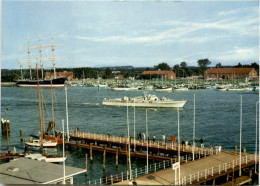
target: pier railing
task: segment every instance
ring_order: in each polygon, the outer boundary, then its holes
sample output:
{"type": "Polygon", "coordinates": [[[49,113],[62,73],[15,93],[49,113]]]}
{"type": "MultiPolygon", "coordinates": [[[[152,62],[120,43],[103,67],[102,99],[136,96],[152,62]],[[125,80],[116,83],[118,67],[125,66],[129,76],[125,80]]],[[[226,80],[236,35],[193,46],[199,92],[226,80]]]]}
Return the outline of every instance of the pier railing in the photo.
{"type": "MultiPolygon", "coordinates": [[[[80,132],[78,131],[70,134],[72,138],[74,137],[84,139],[84,138],[88,139],[105,141],[110,142],[125,143],[123,144],[128,143],[128,138],[124,137],[114,136],[101,134],[80,132]]],[[[130,141],[132,147],[130,148],[135,148],[135,146],[139,146],[146,147],[148,142],[148,147],[151,147],[161,149],[175,150],[176,152],[178,149],[178,143],[168,142],[156,141],[140,139],[135,139],[131,138],[130,141]]],[[[199,157],[203,157],[209,155],[217,154],[219,152],[212,148],[201,147],[189,145],[181,145],[180,143],[180,150],[183,152],[190,152],[194,151],[194,154],[198,154],[195,156],[199,157]]]]}
{"type": "Polygon", "coordinates": [[[174,162],[173,158],[172,160],[155,163],[149,165],[147,171],[147,166],[140,168],[136,168],[131,170],[131,178],[129,172],[130,171],[126,171],[122,172],[119,174],[112,175],[103,177],[97,180],[88,181],[87,184],[91,185],[95,184],[99,185],[104,184],[112,184],[118,182],[122,182],[122,181],[131,179],[147,174],[151,173],[170,167],[174,162]]]}
{"type": "MultiPolygon", "coordinates": [[[[216,165],[218,166],[213,166],[210,168],[203,170],[198,171],[188,175],[189,176],[184,176],[179,179],[181,180],[177,180],[178,185],[184,185],[193,184],[202,180],[204,181],[215,176],[215,175],[224,173],[231,169],[233,170],[234,168],[239,166],[239,157],[235,160],[221,164],[216,165]]],[[[248,164],[248,162],[253,161],[255,162],[255,158],[253,154],[247,154],[241,158],[241,165],[244,164],[248,164]]]]}
{"type": "MultiPolygon", "coordinates": [[[[165,169],[172,166],[172,165],[175,161],[173,159],[169,161],[157,162],[159,163],[150,164],[147,172],[147,167],[137,168],[131,170],[131,179],[130,177],[129,171],[125,171],[118,174],[107,176],[105,176],[97,180],[88,181],[87,184],[91,185],[95,184],[100,185],[112,184],[118,182],[123,182],[121,181],[132,179],[140,176],[155,172],[159,170],[165,169]]],[[[239,165],[239,158],[238,156],[235,160],[221,164],[216,165],[206,169],[197,171],[187,175],[181,177],[179,181],[176,177],[176,183],[178,183],[178,185],[186,185],[196,183],[202,180],[204,181],[215,176],[216,175],[222,174],[226,172],[231,169],[237,168],[239,165]]],[[[255,162],[255,158],[253,154],[245,154],[241,159],[241,165],[246,164],[253,161],[255,162]]]]}

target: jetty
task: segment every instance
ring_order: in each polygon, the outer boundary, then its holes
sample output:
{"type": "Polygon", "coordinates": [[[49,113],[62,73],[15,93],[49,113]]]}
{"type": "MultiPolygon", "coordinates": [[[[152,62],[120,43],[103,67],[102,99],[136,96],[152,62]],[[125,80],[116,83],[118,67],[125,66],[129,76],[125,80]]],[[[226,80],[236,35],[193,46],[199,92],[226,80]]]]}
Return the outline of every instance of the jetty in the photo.
{"type": "MultiPolygon", "coordinates": [[[[166,142],[168,143],[158,141],[130,139],[130,143],[128,142],[128,138],[108,135],[80,132],[70,135],[70,142],[66,142],[65,145],[69,147],[75,147],[85,149],[90,149],[90,158],[92,158],[92,151],[104,151],[118,155],[123,155],[128,156],[128,145],[130,144],[131,153],[131,157],[142,158],[147,158],[147,146],[148,148],[148,159],[159,161],[163,161],[172,160],[173,162],[177,162],[178,144],[171,142],[172,143],[166,142]]],[[[210,155],[216,152],[213,148],[205,148],[195,147],[193,150],[193,147],[189,145],[181,145],[180,153],[183,161],[189,161],[193,160],[193,151],[194,153],[194,159],[199,159],[210,155]]]]}
{"type": "Polygon", "coordinates": [[[143,168],[131,170],[131,174],[127,171],[117,175],[107,176],[94,181],[89,181],[89,184],[111,184],[128,185],[130,179],[135,179],[135,182],[139,185],[178,185],[223,184],[233,183],[240,184],[251,182],[253,176],[258,172],[259,156],[255,154],[245,153],[241,156],[241,163],[239,154],[232,151],[222,150],[221,151],[211,148],[194,147],[190,145],[180,145],[180,162],[178,159],[178,144],[173,142],[167,143],[158,141],[130,139],[130,142],[127,137],[122,137],[92,133],[76,132],[70,135],[70,141],[65,144],[69,148],[84,149],[88,149],[90,154],[90,160],[92,160],[92,152],[95,151],[103,152],[103,168],[105,168],[105,161],[106,153],[111,153],[116,155],[116,165],[118,165],[118,155],[126,156],[128,162],[128,150],[130,144],[130,156],[133,158],[142,158],[156,161],[155,163],[151,163],[148,168],[146,166],[143,168]]]}
{"type": "MultiPolygon", "coordinates": [[[[133,176],[138,185],[198,185],[202,184],[207,185],[219,185],[224,183],[232,185],[232,181],[237,184],[242,184],[247,183],[252,180],[253,168],[255,167],[255,163],[259,163],[257,155],[257,162],[255,162],[255,154],[244,154],[241,159],[241,174],[239,177],[239,155],[237,155],[235,159],[233,152],[224,151],[226,152],[221,152],[217,155],[211,155],[207,157],[194,161],[184,163],[179,166],[180,170],[180,177],[176,177],[175,170],[171,167],[167,168],[144,175],[137,177],[133,176]]],[[[125,180],[115,184],[124,185],[129,185],[129,180],[125,180]]]]}

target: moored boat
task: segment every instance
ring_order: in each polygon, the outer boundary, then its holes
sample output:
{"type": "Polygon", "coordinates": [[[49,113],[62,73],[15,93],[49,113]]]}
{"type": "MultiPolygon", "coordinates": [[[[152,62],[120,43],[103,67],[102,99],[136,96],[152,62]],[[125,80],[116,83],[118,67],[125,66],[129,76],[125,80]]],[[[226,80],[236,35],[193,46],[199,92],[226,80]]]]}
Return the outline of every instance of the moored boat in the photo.
{"type": "MultiPolygon", "coordinates": [[[[65,83],[66,78],[55,78],[57,79],[47,80],[39,80],[39,86],[43,88],[52,88],[50,87],[57,88],[63,88],[65,83]]],[[[16,82],[16,86],[21,87],[28,87],[37,88],[37,80],[19,80],[16,82]]]]}
{"type": "Polygon", "coordinates": [[[173,90],[172,87],[158,87],[153,90],[157,91],[172,91],[173,90]]]}
{"type": "MultiPolygon", "coordinates": [[[[44,140],[42,140],[42,145],[44,148],[51,147],[55,147],[57,146],[57,142],[50,141],[44,140]]],[[[41,147],[41,141],[39,140],[34,140],[30,141],[26,141],[25,144],[29,146],[36,147],[41,147]]]]}
{"type": "Polygon", "coordinates": [[[52,163],[57,163],[62,162],[66,160],[66,157],[54,155],[49,155],[42,153],[44,154],[35,153],[37,154],[31,154],[25,155],[25,158],[32,159],[36,160],[41,161],[52,163]]]}
{"type": "Polygon", "coordinates": [[[182,108],[185,104],[188,101],[186,100],[176,100],[168,99],[165,97],[160,98],[160,100],[156,95],[152,95],[148,94],[150,95],[145,95],[133,98],[128,98],[126,95],[124,98],[108,99],[105,98],[102,103],[102,105],[109,106],[122,106],[149,107],[153,107],[172,108],[178,108],[176,107],[182,108]]]}

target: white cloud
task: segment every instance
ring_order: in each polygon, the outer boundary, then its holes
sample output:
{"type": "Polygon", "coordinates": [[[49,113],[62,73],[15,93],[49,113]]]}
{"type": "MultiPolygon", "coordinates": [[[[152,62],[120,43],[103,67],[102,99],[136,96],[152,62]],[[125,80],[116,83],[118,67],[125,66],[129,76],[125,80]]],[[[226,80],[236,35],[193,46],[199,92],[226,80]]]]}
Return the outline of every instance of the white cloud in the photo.
{"type": "Polygon", "coordinates": [[[258,37],[258,17],[252,18],[243,19],[237,18],[228,18],[230,17],[217,20],[206,20],[198,22],[182,21],[167,21],[151,23],[152,31],[141,30],[138,32],[135,30],[129,30],[124,34],[120,35],[116,35],[100,36],[99,35],[91,37],[89,36],[76,36],[76,38],[96,42],[117,42],[122,44],[137,43],[147,43],[151,42],[154,44],[161,44],[169,42],[186,42],[201,43],[209,41],[213,41],[217,39],[230,38],[239,36],[254,37],[258,37]],[[162,31],[161,26],[166,27],[162,31]]]}
{"type": "Polygon", "coordinates": [[[235,64],[237,64],[239,62],[244,62],[248,63],[249,62],[258,61],[259,57],[259,47],[257,46],[255,47],[243,47],[245,48],[239,47],[235,47],[232,49],[228,51],[219,53],[217,57],[215,57],[214,61],[218,61],[228,63],[232,62],[235,64]]]}

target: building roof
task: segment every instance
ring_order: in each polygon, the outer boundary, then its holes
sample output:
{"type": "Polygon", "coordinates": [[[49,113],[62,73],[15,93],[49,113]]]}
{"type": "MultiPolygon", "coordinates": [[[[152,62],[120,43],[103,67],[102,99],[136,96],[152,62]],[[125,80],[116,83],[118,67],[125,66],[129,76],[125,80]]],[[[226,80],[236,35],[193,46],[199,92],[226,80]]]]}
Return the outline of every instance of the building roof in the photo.
{"type": "Polygon", "coordinates": [[[210,68],[212,69],[207,69],[205,72],[205,73],[210,74],[243,74],[248,73],[254,68],[210,68]]]}
{"type": "MultiPolygon", "coordinates": [[[[63,180],[63,165],[55,164],[51,163],[43,162],[36,160],[29,159],[23,158],[18,158],[20,159],[9,161],[11,162],[5,163],[0,165],[0,183],[3,184],[47,184],[63,180]]],[[[85,169],[70,167],[71,166],[66,166],[65,171],[65,179],[84,172],[86,171],[85,169]]]]}
{"type": "Polygon", "coordinates": [[[145,71],[142,73],[143,75],[148,74],[155,74],[160,75],[171,74],[175,74],[173,71],[169,70],[162,70],[160,71],[145,71]]]}

